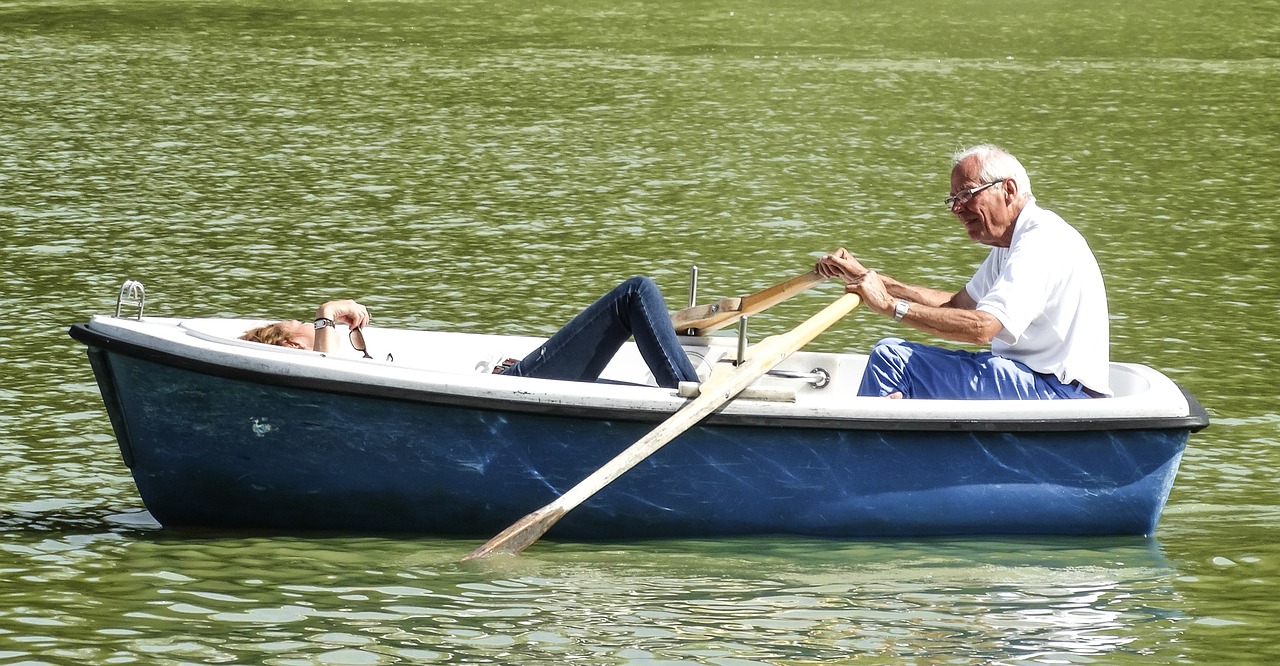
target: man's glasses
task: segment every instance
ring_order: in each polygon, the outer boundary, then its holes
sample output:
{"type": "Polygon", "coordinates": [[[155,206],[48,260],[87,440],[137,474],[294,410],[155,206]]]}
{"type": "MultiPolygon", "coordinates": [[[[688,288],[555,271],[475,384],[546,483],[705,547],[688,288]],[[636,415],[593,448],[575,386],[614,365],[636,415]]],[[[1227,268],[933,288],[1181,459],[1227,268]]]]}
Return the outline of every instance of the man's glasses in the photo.
{"type": "Polygon", "coordinates": [[[944,204],[949,208],[959,205],[965,205],[979,193],[984,190],[997,184],[1004,183],[1007,179],[996,179],[956,193],[948,197],[944,200],[944,204]]]}

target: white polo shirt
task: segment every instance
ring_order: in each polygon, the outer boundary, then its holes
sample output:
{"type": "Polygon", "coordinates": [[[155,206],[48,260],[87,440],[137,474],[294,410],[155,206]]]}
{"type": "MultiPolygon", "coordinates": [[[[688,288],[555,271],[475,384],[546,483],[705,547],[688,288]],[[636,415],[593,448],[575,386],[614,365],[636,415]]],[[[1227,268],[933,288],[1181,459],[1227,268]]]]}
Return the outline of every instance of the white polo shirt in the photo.
{"type": "Polygon", "coordinates": [[[976,309],[993,314],[1004,327],[992,342],[993,354],[1021,362],[1037,372],[1054,375],[1065,384],[1077,381],[1095,391],[1109,396],[1109,322],[1105,288],[1098,264],[1085,239],[1059,216],[1036,205],[1033,197],[1018,216],[1009,248],[994,247],[966,286],[967,293],[977,304],[976,309]]]}

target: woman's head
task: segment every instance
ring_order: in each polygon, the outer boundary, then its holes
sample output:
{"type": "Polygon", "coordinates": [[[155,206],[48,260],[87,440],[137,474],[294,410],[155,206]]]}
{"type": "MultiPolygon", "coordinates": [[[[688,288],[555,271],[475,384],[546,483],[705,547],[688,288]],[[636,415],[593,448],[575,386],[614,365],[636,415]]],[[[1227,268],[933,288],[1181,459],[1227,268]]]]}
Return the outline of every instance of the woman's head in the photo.
{"type": "Polygon", "coordinates": [[[312,324],[294,320],[287,320],[250,329],[240,336],[240,339],[279,346],[310,350],[314,348],[315,334],[315,329],[312,324]]]}

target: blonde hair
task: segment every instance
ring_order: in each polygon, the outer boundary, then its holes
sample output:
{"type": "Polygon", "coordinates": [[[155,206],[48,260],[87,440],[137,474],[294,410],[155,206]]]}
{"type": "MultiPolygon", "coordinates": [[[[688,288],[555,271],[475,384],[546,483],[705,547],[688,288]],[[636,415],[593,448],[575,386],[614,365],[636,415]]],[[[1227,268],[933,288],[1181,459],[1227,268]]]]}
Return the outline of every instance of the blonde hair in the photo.
{"type": "Polygon", "coordinates": [[[284,322],[278,322],[271,324],[251,329],[240,336],[239,339],[279,346],[289,346],[287,343],[291,341],[290,333],[285,329],[284,322]]]}

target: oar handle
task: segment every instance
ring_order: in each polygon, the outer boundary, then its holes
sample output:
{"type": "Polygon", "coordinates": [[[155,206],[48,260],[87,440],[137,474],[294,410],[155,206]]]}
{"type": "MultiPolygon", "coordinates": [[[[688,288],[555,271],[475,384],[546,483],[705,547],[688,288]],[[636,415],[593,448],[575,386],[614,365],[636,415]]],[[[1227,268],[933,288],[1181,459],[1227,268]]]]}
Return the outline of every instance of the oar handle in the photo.
{"type": "Polygon", "coordinates": [[[672,323],[676,330],[681,332],[691,330],[702,336],[731,324],[742,316],[752,316],[805,291],[828,279],[813,271],[806,273],[747,296],[728,298],[708,305],[697,305],[677,311],[671,315],[672,323]]]}

